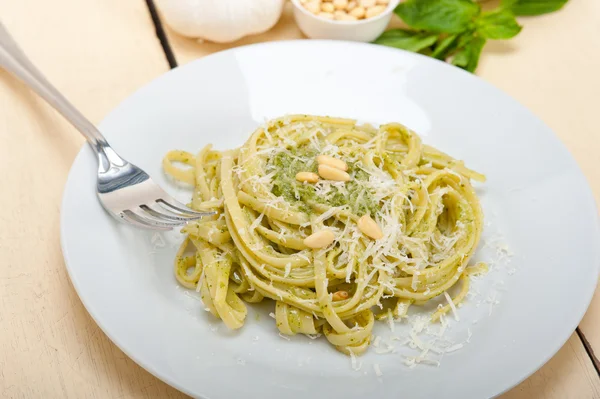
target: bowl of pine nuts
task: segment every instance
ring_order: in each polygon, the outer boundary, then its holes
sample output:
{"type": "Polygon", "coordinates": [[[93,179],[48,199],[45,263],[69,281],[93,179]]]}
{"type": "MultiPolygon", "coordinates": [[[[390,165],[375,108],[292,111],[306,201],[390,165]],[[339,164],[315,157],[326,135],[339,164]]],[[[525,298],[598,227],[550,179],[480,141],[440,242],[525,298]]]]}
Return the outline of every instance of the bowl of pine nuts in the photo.
{"type": "Polygon", "coordinates": [[[392,12],[400,0],[291,0],[294,6],[294,14],[296,22],[301,30],[307,37],[315,39],[326,39],[370,42],[377,38],[386,28],[392,16],[392,12]]]}

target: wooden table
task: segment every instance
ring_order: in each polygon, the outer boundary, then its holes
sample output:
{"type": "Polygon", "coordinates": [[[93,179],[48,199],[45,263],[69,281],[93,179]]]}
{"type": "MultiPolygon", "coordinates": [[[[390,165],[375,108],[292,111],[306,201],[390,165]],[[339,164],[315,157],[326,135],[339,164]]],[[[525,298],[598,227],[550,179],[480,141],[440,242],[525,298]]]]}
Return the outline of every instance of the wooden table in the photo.
{"type": "MultiPolygon", "coordinates": [[[[184,396],[143,370],[112,344],[91,319],[76,295],[65,270],[59,242],[59,214],[62,191],[70,165],[83,143],[83,138],[54,111],[4,71],[0,71],[0,210],[0,398],[172,398],[184,396]]],[[[130,93],[170,69],[146,3],[141,0],[0,0],[0,18],[36,64],[63,93],[96,123],[130,93]]],[[[600,109],[600,0],[572,0],[562,11],[546,16],[522,19],[525,29],[516,39],[506,42],[493,42],[485,48],[478,75],[515,97],[553,128],[576,158],[587,177],[598,201],[600,197],[600,131],[597,120],[600,109]]],[[[537,373],[506,394],[502,398],[600,398],[600,381],[594,349],[600,353],[600,296],[598,292],[580,327],[558,353],[537,373]]],[[[287,9],[281,21],[269,32],[229,45],[202,43],[180,37],[167,30],[167,35],[177,63],[181,64],[225,48],[261,41],[302,38],[287,9]]]]}

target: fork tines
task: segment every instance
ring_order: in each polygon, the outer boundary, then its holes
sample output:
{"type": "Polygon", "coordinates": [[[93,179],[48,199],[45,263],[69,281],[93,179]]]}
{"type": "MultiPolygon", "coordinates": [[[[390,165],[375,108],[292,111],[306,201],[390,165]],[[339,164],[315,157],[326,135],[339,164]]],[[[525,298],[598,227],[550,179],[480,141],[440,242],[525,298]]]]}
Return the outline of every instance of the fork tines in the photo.
{"type": "Polygon", "coordinates": [[[161,198],[152,203],[147,204],[143,204],[136,208],[125,210],[121,213],[121,218],[130,223],[140,227],[167,230],[184,225],[189,222],[197,220],[207,216],[211,216],[216,214],[216,212],[199,212],[192,209],[170,197],[165,199],[161,198]]]}

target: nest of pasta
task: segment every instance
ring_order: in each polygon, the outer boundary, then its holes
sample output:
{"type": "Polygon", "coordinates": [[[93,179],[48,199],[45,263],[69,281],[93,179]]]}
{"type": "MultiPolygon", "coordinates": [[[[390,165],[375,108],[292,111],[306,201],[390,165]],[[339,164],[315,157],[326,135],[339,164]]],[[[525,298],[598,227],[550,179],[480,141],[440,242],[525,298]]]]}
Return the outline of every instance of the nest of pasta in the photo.
{"type": "Polygon", "coordinates": [[[302,115],[295,115],[272,120],[256,130],[242,147],[222,152],[207,146],[196,155],[182,151],[170,151],[163,160],[164,171],[176,179],[194,186],[190,207],[197,210],[217,210],[217,216],[187,225],[182,231],[187,235],[175,258],[175,276],[183,286],[199,291],[207,309],[232,329],[241,328],[247,313],[246,303],[275,300],[276,326],[282,334],[323,334],[331,344],[344,353],[360,354],[368,348],[375,319],[401,319],[411,305],[421,305],[460,284],[447,305],[438,307],[431,317],[436,320],[465,297],[469,286],[469,273],[482,267],[467,267],[481,237],[483,214],[470,180],[485,181],[484,176],[465,167],[463,163],[421,142],[419,136],[400,124],[392,123],[380,126],[358,125],[354,120],[302,115]]]}

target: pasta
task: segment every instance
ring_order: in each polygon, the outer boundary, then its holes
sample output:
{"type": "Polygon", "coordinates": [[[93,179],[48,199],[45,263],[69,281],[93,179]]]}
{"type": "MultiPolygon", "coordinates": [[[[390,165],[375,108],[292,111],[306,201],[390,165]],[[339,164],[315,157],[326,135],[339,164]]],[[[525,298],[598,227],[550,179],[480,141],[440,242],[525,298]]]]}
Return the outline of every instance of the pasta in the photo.
{"type": "Polygon", "coordinates": [[[409,306],[422,304],[442,294],[452,302],[438,308],[431,318],[436,320],[462,300],[468,291],[469,275],[484,266],[468,267],[481,235],[484,217],[470,180],[485,181],[484,176],[465,167],[463,163],[421,142],[416,134],[400,124],[392,123],[380,126],[357,125],[355,120],[303,115],[292,115],[270,121],[255,131],[242,147],[222,152],[207,146],[196,155],[183,151],[170,151],[162,161],[167,174],[194,187],[190,206],[198,210],[215,209],[219,213],[209,219],[189,224],[181,231],[187,235],[175,258],[175,276],[182,286],[199,291],[206,308],[233,330],[242,327],[247,313],[246,303],[260,302],[266,298],[275,301],[275,322],[281,334],[323,334],[332,345],[345,354],[361,354],[369,347],[375,319],[403,317],[409,306]],[[447,291],[457,283],[461,287],[454,298],[449,297],[447,291]]]}

